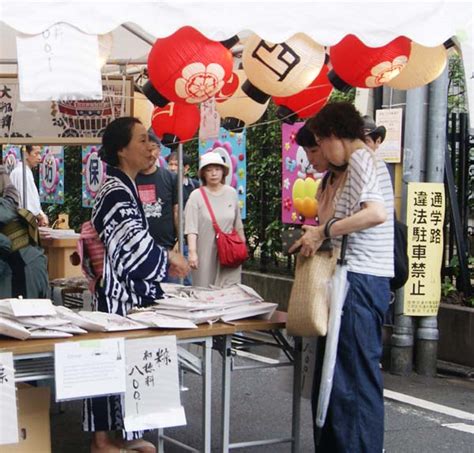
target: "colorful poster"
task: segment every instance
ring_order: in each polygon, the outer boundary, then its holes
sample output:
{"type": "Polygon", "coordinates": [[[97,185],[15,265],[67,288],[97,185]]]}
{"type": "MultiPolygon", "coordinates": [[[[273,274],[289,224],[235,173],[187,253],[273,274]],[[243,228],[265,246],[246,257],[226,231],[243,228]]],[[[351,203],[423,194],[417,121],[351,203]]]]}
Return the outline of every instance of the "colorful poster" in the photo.
{"type": "Polygon", "coordinates": [[[443,183],[409,183],[408,187],[407,202],[407,213],[408,239],[407,243],[409,263],[409,277],[404,289],[404,307],[403,314],[411,316],[437,316],[441,294],[441,268],[443,252],[443,229],[445,210],[445,196],[443,183]]]}
{"type": "Polygon", "coordinates": [[[223,128],[220,128],[219,136],[218,140],[210,139],[199,142],[199,156],[210,150],[220,149],[220,153],[225,162],[229,165],[230,170],[225,182],[233,187],[237,190],[239,199],[239,205],[241,209],[242,220],[246,218],[246,130],[244,129],[242,133],[238,133],[230,132],[223,128]]]}
{"type": "Polygon", "coordinates": [[[42,148],[41,153],[42,159],[39,168],[39,185],[40,199],[42,203],[57,204],[64,204],[64,150],[62,146],[46,146],[42,148]]]}
{"type": "Polygon", "coordinates": [[[99,150],[97,146],[84,146],[82,149],[82,206],[86,208],[93,208],[94,200],[101,186],[105,179],[106,173],[106,165],[101,160],[98,153],[99,150]]]}
{"type": "Polygon", "coordinates": [[[156,165],[163,168],[167,168],[168,167],[167,162],[167,158],[170,154],[171,153],[171,149],[167,147],[162,144],[160,144],[160,151],[159,156],[157,160],[156,165]]]}
{"type": "Polygon", "coordinates": [[[21,147],[13,145],[2,145],[2,160],[3,164],[6,168],[9,175],[16,166],[21,159],[21,147]]]}
{"type": "Polygon", "coordinates": [[[282,124],[282,222],[288,224],[303,224],[316,225],[317,207],[316,194],[318,186],[323,174],[317,172],[309,162],[304,149],[296,144],[295,139],[296,132],[304,125],[304,122],[298,122],[292,125],[282,124]]]}

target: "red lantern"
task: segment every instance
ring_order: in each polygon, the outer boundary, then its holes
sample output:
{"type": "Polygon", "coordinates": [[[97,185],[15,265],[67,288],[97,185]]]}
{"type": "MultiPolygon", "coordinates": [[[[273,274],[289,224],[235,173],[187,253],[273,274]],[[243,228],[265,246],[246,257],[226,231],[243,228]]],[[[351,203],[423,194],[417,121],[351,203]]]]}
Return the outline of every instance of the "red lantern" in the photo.
{"type": "Polygon", "coordinates": [[[148,59],[148,70],[151,83],[145,87],[144,92],[152,102],[163,107],[165,101],[193,103],[199,103],[210,98],[220,91],[225,83],[230,77],[232,73],[233,63],[232,53],[220,42],[210,40],[192,27],[187,26],[180,29],[168,37],[156,41],[150,52],[148,59]]]}
{"type": "Polygon", "coordinates": [[[353,35],[348,35],[337,44],[330,48],[330,60],[333,68],[327,76],[336,89],[345,91],[352,87],[373,88],[388,82],[399,74],[408,62],[411,49],[411,41],[407,38],[402,36],[395,39],[383,47],[368,47],[353,35]]]}
{"type": "Polygon", "coordinates": [[[277,117],[289,124],[293,124],[298,118],[307,118],[316,114],[327,102],[332,91],[333,87],[327,77],[329,70],[328,66],[324,65],[319,74],[308,87],[296,94],[286,97],[273,97],[273,102],[279,107],[276,113],[277,117]]]}
{"type": "Polygon", "coordinates": [[[190,139],[194,136],[199,127],[200,121],[200,113],[199,108],[195,105],[190,105],[179,103],[170,103],[164,107],[156,107],[153,112],[152,117],[152,128],[161,141],[163,145],[174,149],[179,143],[190,139]]]}

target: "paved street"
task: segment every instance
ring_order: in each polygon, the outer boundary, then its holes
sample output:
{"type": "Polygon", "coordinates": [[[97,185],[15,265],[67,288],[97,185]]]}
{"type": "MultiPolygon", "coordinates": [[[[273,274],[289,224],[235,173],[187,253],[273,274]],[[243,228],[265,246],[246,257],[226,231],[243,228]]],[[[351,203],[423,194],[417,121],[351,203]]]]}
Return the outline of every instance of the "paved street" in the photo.
{"type": "MultiPolygon", "coordinates": [[[[409,377],[399,377],[384,373],[385,387],[389,397],[386,401],[386,419],[385,448],[387,453],[407,453],[412,452],[429,453],[449,451],[453,453],[474,453],[474,380],[444,376],[433,378],[424,378],[415,374],[409,377]]],[[[236,442],[275,437],[281,438],[291,435],[291,396],[287,390],[291,382],[291,368],[269,368],[260,370],[236,371],[232,375],[231,442],[236,442]]],[[[79,402],[63,403],[64,413],[52,414],[53,453],[80,453],[88,451],[89,436],[81,432],[80,421],[81,407],[79,402]]],[[[167,430],[166,434],[199,448],[200,442],[201,377],[186,373],[184,383],[190,390],[181,393],[188,420],[188,427],[167,430]]],[[[212,439],[213,452],[219,452],[221,358],[214,353],[213,362],[213,431],[212,439]]],[[[303,400],[301,414],[301,452],[313,452],[310,405],[307,400],[303,400]]],[[[239,449],[235,451],[283,453],[291,451],[288,444],[239,449]]],[[[184,452],[179,448],[167,443],[166,453],[184,452]]],[[[237,360],[240,364],[256,363],[240,356],[237,360]]],[[[274,352],[272,358],[280,358],[274,352]]]]}

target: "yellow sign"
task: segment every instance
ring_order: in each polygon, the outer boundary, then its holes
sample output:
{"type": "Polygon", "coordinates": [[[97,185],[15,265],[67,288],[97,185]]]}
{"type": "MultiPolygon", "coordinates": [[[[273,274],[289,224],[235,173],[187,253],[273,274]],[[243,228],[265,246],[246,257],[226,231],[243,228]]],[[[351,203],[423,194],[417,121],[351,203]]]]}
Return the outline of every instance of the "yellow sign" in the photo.
{"type": "Polygon", "coordinates": [[[445,207],[444,185],[440,183],[411,183],[408,185],[407,206],[408,246],[409,270],[409,277],[404,289],[404,314],[412,316],[437,316],[441,293],[441,269],[443,250],[443,230],[445,207]]]}

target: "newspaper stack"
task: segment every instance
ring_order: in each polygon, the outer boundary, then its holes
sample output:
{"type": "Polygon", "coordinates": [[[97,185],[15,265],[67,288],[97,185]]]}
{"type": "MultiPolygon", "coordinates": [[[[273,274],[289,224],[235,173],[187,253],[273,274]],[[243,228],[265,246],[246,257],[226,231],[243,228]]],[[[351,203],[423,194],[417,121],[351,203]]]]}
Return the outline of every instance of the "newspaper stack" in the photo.
{"type": "Polygon", "coordinates": [[[258,316],[263,319],[269,319],[276,309],[277,304],[264,302],[260,295],[247,285],[238,284],[225,288],[213,289],[189,287],[167,287],[164,299],[155,300],[156,305],[142,309],[133,310],[129,317],[135,320],[154,322],[157,318],[163,327],[171,328],[171,325],[165,326],[167,318],[170,323],[179,320],[188,321],[187,326],[196,325],[204,323],[213,323],[217,321],[229,322],[241,319],[258,316]]]}

